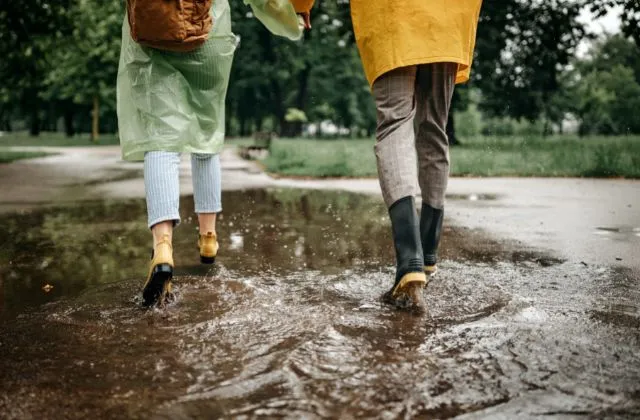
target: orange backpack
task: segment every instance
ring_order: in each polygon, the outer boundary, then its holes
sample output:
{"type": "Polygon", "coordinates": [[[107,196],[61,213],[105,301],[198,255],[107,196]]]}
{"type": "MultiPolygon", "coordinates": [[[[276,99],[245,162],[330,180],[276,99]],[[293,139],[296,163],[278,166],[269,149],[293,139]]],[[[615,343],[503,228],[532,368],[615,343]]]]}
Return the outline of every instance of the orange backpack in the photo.
{"type": "Polygon", "coordinates": [[[182,52],[192,51],[206,42],[213,23],[210,14],[210,10],[213,0],[127,0],[127,11],[132,39],[142,45],[163,50],[182,52]]]}

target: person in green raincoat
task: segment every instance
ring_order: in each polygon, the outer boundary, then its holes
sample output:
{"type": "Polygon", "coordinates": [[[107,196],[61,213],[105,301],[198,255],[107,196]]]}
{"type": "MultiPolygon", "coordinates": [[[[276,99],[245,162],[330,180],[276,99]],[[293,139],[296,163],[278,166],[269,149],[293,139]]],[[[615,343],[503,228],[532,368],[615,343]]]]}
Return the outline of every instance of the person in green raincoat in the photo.
{"type": "MultiPolygon", "coordinates": [[[[117,109],[122,157],[128,161],[144,161],[144,178],[149,226],[153,237],[153,254],[143,291],[143,301],[146,306],[162,301],[170,290],[174,264],[172,249],[172,229],[180,223],[179,204],[179,176],[180,154],[185,152],[191,155],[195,210],[198,216],[199,231],[198,246],[202,263],[214,263],[217,253],[216,214],[222,210],[221,197],[221,175],[219,155],[224,143],[225,100],[234,52],[238,43],[231,29],[230,7],[227,0],[214,0],[210,12],[214,23],[207,40],[203,45],[190,52],[173,52],[141,46],[132,39],[128,19],[124,19],[122,31],[122,43],[117,81],[117,109]]],[[[287,0],[245,0],[251,7],[256,17],[273,33],[295,40],[302,36],[302,26],[293,5],[287,0]]]]}

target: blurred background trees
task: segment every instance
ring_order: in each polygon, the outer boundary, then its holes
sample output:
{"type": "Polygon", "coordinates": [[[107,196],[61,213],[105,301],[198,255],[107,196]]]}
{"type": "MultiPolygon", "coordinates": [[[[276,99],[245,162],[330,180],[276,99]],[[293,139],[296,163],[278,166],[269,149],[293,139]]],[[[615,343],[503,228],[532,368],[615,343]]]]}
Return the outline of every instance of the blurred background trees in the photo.
{"type": "MultiPolygon", "coordinates": [[[[640,133],[640,3],[636,0],[485,0],[482,10],[472,82],[456,91],[449,128],[451,138],[485,134],[549,133],[575,130],[582,134],[617,134],[640,133]],[[595,36],[589,32],[587,22],[579,17],[587,10],[598,17],[613,9],[620,10],[620,33],[595,36]]],[[[25,0],[21,2],[4,2],[0,14],[0,131],[27,130],[36,137],[41,131],[63,131],[70,137],[80,132],[91,133],[95,139],[100,132],[117,132],[115,109],[115,87],[124,7],[121,0],[25,0]]],[[[359,59],[350,19],[348,0],[318,0],[312,15],[313,30],[306,33],[303,40],[295,43],[269,35],[241,0],[230,0],[234,29],[241,42],[236,54],[227,101],[227,131],[230,136],[247,136],[257,131],[273,131],[283,136],[317,135],[362,137],[372,135],[375,129],[375,110],[359,59]]]]}

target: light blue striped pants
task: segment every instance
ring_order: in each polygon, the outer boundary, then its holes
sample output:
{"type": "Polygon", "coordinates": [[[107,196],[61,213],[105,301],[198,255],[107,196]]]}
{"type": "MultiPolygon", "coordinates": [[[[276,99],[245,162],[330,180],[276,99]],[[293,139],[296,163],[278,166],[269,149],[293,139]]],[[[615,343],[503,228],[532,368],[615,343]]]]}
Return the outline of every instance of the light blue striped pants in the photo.
{"type": "MultiPolygon", "coordinates": [[[[174,152],[152,151],[145,153],[144,161],[144,176],[148,218],[148,224],[150,228],[157,223],[170,220],[174,221],[174,226],[180,223],[179,206],[179,177],[180,153],[174,152]]],[[[222,210],[221,201],[221,174],[220,159],[218,154],[191,154],[192,177],[195,208],[195,213],[217,213],[222,210]]]]}

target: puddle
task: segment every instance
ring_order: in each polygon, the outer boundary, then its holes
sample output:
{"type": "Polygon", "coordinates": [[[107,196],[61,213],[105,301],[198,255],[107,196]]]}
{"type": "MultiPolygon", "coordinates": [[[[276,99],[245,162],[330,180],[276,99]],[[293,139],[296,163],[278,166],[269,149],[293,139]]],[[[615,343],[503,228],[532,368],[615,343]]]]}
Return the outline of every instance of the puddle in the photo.
{"type": "Polygon", "coordinates": [[[347,418],[452,417],[465,414],[517,416],[578,411],[597,417],[608,409],[622,415],[640,414],[640,333],[637,327],[640,286],[635,273],[566,262],[516,243],[498,242],[477,231],[446,225],[440,270],[427,289],[428,315],[418,317],[382,306],[377,298],[391,285],[393,253],[386,210],[377,199],[357,194],[292,190],[224,192],[225,212],[218,225],[221,250],[215,268],[199,265],[196,244],[197,235],[191,198],[181,200],[183,223],[174,236],[177,301],[165,309],[145,311],[135,304],[150,255],[144,200],[83,203],[81,207],[52,208],[0,217],[0,373],[0,410],[6,418],[56,418],[64,401],[65,417],[202,418],[347,418]]]}
{"type": "Polygon", "coordinates": [[[610,227],[596,227],[593,233],[596,235],[603,237],[603,239],[626,240],[635,240],[640,237],[640,227],[624,226],[612,226],[610,227]]]}
{"type": "MultiPolygon", "coordinates": [[[[302,270],[321,270],[328,274],[341,274],[345,268],[386,266],[392,263],[394,256],[388,224],[388,214],[378,200],[364,195],[283,189],[270,191],[256,190],[224,193],[224,213],[219,218],[220,258],[225,268],[253,275],[266,274],[279,275],[302,270]]],[[[147,269],[146,262],[150,252],[144,200],[84,202],[81,207],[59,207],[3,216],[0,220],[0,267],[0,278],[4,278],[4,297],[0,317],[18,313],[23,308],[53,301],[62,296],[73,296],[89,287],[145,277],[147,269]],[[47,285],[51,286],[50,291],[42,290],[47,285]]],[[[506,243],[500,243],[490,240],[478,232],[446,225],[441,254],[444,259],[487,262],[508,261],[548,265],[562,262],[551,257],[506,243]]],[[[187,197],[181,200],[182,225],[175,232],[174,254],[178,275],[204,275],[196,250],[197,232],[192,199],[187,197]]]]}
{"type": "Polygon", "coordinates": [[[476,201],[493,201],[498,199],[498,195],[492,194],[473,193],[471,194],[447,194],[446,197],[447,200],[455,200],[476,201]]]}
{"type": "Polygon", "coordinates": [[[95,179],[87,181],[83,181],[75,183],[68,185],[71,187],[76,187],[80,186],[83,187],[96,186],[116,182],[129,180],[139,178],[141,177],[141,169],[133,169],[131,170],[112,170],[113,173],[107,173],[99,179],[95,179]]]}

